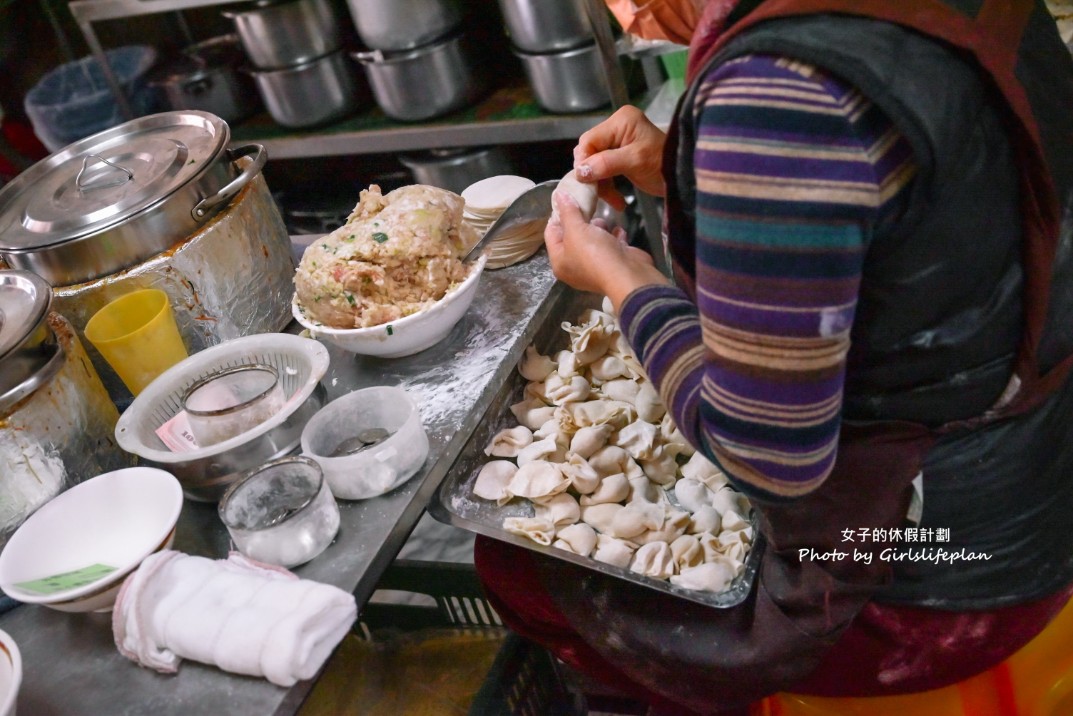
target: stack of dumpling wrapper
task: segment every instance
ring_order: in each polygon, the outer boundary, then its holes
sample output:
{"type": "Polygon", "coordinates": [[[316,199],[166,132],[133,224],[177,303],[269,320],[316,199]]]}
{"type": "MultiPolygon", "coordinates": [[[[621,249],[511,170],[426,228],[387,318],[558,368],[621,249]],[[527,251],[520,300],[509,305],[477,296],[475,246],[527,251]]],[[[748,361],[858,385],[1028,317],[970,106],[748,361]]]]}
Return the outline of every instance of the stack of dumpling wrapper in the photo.
{"type": "Polygon", "coordinates": [[[570,348],[545,357],[530,346],[518,369],[527,382],[524,399],[510,408],[520,425],[500,431],[484,450],[492,459],[482,467],[473,484],[473,495],[502,507],[504,530],[546,546],[551,546],[688,589],[723,592],[742,571],[753,540],[749,501],[730,486],[724,473],[690,446],[667,412],[653,384],[648,379],[605,300],[604,310],[584,310],[576,324],[561,324],[570,337],[570,348]]]}
{"type": "MultiPolygon", "coordinates": [[[[482,237],[507,208],[522,194],[536,185],[533,181],[524,177],[509,175],[500,175],[481,180],[467,187],[461,195],[465,201],[463,220],[476,230],[478,234],[482,237]]],[[[541,220],[512,227],[490,243],[486,250],[488,257],[486,269],[504,268],[529,258],[541,248],[546,221],[541,220]]]]}

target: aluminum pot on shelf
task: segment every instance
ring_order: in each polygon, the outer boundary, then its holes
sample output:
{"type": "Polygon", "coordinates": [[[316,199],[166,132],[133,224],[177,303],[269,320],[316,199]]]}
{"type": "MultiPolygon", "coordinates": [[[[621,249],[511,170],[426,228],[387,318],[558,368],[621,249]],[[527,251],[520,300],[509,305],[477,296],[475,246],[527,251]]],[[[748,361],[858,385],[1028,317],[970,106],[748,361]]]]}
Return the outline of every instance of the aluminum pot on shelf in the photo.
{"type": "Polygon", "coordinates": [[[474,60],[463,35],[455,35],[439,42],[403,52],[356,52],[351,55],[363,66],[376,102],[387,116],[402,121],[419,121],[441,116],[462,108],[479,98],[486,88],[486,83],[474,60]]]}
{"type": "Polygon", "coordinates": [[[593,43],[582,47],[560,52],[541,54],[526,53],[515,49],[514,54],[521,60],[530,85],[539,104],[547,111],[557,113],[575,113],[593,110],[606,105],[611,101],[598,46],[593,43]]]}
{"type": "Polygon", "coordinates": [[[339,50],[343,45],[339,22],[330,0],[258,0],[245,9],[222,12],[224,16],[232,20],[247,56],[257,69],[278,69],[304,63],[339,50]]]}
{"type": "Polygon", "coordinates": [[[230,130],[225,121],[206,112],[189,111],[160,113],[139,118],[75,142],[33,165],[0,190],[0,256],[13,268],[32,271],[56,286],[76,284],[123,270],[164,251],[202,227],[260,173],[268,157],[263,146],[255,144],[229,149],[230,130]],[[239,157],[253,157],[253,161],[240,169],[239,157]]]}
{"type": "Polygon", "coordinates": [[[400,156],[400,160],[413,174],[416,183],[436,186],[459,194],[471,184],[488,177],[515,173],[510,161],[501,147],[480,147],[474,148],[433,149],[423,153],[400,156]]]}
{"type": "Polygon", "coordinates": [[[586,10],[586,0],[498,0],[512,44],[522,52],[537,53],[556,52],[574,48],[593,42],[594,38],[593,29],[586,10]]]}
{"type": "Polygon", "coordinates": [[[79,482],[105,472],[133,465],[133,457],[123,452],[115,442],[114,431],[119,415],[68,320],[51,309],[51,288],[43,279],[29,272],[3,269],[0,273],[0,403],[0,489],[4,495],[0,512],[0,548],[27,516],[57,494],[79,482]]]}
{"type": "Polygon", "coordinates": [[[269,113],[278,124],[291,128],[309,128],[341,119],[359,110],[369,99],[366,84],[358,78],[343,51],[339,51],[292,67],[270,70],[250,70],[269,113]]]}
{"type": "Polygon", "coordinates": [[[436,41],[456,31],[462,23],[462,14],[455,0],[347,0],[354,24],[363,43],[373,50],[393,51],[413,49],[436,41]]]}
{"type": "Polygon", "coordinates": [[[180,57],[165,66],[150,78],[150,85],[160,88],[166,105],[172,110],[202,110],[218,116],[226,122],[235,123],[247,118],[262,108],[260,98],[251,79],[238,70],[247,62],[236,35],[226,35],[207,40],[185,48],[180,57]]]}

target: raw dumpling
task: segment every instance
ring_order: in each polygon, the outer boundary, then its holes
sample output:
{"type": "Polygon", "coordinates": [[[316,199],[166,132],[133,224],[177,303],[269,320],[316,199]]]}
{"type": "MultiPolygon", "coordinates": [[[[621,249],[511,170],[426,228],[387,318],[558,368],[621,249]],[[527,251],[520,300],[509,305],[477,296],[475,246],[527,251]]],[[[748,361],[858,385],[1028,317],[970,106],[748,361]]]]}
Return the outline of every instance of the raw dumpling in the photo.
{"type": "Polygon", "coordinates": [[[507,487],[507,492],[512,496],[523,497],[533,500],[542,498],[551,497],[564,491],[569,487],[570,480],[565,477],[557,465],[546,461],[535,461],[519,467],[511,479],[507,487]]]}
{"type": "Polygon", "coordinates": [[[519,451],[533,442],[533,434],[527,427],[520,425],[513,428],[505,429],[496,434],[484,451],[486,455],[501,457],[516,457],[519,451]]]}
{"type": "Polygon", "coordinates": [[[601,395],[611,400],[633,403],[640,389],[640,385],[632,379],[613,379],[601,385],[599,391],[601,395]]]}
{"type": "Polygon", "coordinates": [[[601,309],[603,312],[613,316],[616,315],[614,309],[613,305],[609,297],[603,296],[601,303],[601,309]]]}
{"type": "Polygon", "coordinates": [[[717,533],[722,529],[721,522],[721,517],[718,511],[708,504],[693,512],[688,532],[695,535],[708,532],[717,533]]]}
{"type": "Polygon", "coordinates": [[[611,526],[616,514],[626,508],[622,505],[611,503],[602,503],[581,508],[581,520],[594,528],[597,532],[607,534],[611,533],[611,526]]]}
{"type": "Polygon", "coordinates": [[[642,384],[634,401],[638,417],[646,422],[658,424],[665,413],[666,409],[658,393],[651,382],[647,381],[642,384]]]}
{"type": "Polygon", "coordinates": [[[591,389],[589,382],[583,376],[577,375],[573,376],[567,381],[558,375],[554,374],[558,379],[558,385],[552,385],[552,377],[549,377],[548,382],[545,387],[545,398],[554,405],[561,405],[568,403],[585,401],[589,396],[591,389]]]}
{"type": "MultiPolygon", "coordinates": [[[[747,529],[750,525],[742,516],[732,509],[729,509],[721,513],[722,523],[722,530],[727,531],[741,531],[747,529]]],[[[719,506],[715,504],[712,505],[718,510],[719,506]]]]}
{"type": "Polygon", "coordinates": [[[660,425],[660,435],[665,452],[675,457],[679,455],[690,457],[695,454],[695,450],[682,433],[675,423],[670,413],[666,413],[662,419],[660,425]]]}
{"type": "Polygon", "coordinates": [[[704,484],[714,492],[727,485],[728,481],[724,473],[701,453],[695,452],[681,468],[682,476],[696,480],[704,484]]]}
{"type": "Polygon", "coordinates": [[[588,426],[610,424],[616,429],[620,429],[635,419],[636,411],[632,404],[620,401],[604,400],[591,400],[581,403],[568,403],[555,409],[560,422],[565,425],[573,425],[577,429],[588,426]]]}
{"type": "Polygon", "coordinates": [[[576,325],[565,322],[561,325],[571,336],[571,349],[575,355],[578,364],[586,366],[606,354],[618,331],[612,326],[603,325],[597,318],[586,324],[576,325]]]}
{"type": "Polygon", "coordinates": [[[590,372],[592,376],[602,382],[607,382],[630,375],[626,364],[620,357],[608,354],[594,361],[590,366],[590,372]]]}
{"type": "Polygon", "coordinates": [[[662,490],[645,475],[629,478],[630,489],[629,502],[635,502],[640,501],[655,504],[661,503],[664,498],[664,494],[662,490]]]}
{"type": "Polygon", "coordinates": [[[545,518],[531,517],[507,517],[503,523],[503,529],[509,533],[524,537],[544,546],[550,545],[555,535],[555,526],[545,518]]]}
{"type": "Polygon", "coordinates": [[[579,208],[583,218],[587,222],[591,220],[595,212],[597,200],[597,185],[593,183],[582,183],[577,178],[575,173],[572,169],[561,179],[552,194],[552,213],[549,223],[557,223],[559,219],[554,197],[557,194],[564,193],[572,197],[579,208]]]}
{"type": "Polygon", "coordinates": [[[578,429],[571,439],[570,446],[570,451],[586,459],[590,457],[596,452],[607,444],[607,442],[614,430],[613,426],[605,424],[604,425],[588,426],[578,429]]]}
{"type": "Polygon", "coordinates": [[[692,535],[683,535],[675,539],[670,545],[671,551],[679,572],[690,567],[694,567],[704,563],[704,552],[701,546],[698,538],[692,535]]]}
{"type": "Polygon", "coordinates": [[[612,445],[607,445],[599,450],[589,458],[589,463],[597,473],[605,477],[612,474],[621,473],[625,474],[628,479],[643,476],[644,472],[624,448],[612,445]]]}
{"type": "Polygon", "coordinates": [[[556,363],[550,358],[539,353],[534,346],[530,345],[526,350],[524,355],[518,366],[519,372],[527,381],[538,382],[544,381],[550,374],[556,370],[556,363]]]}
{"type": "Polygon", "coordinates": [[[593,493],[581,497],[580,502],[582,506],[594,505],[604,503],[619,503],[625,501],[629,495],[630,486],[626,476],[620,473],[603,478],[598,487],[593,493]]]}
{"type": "Polygon", "coordinates": [[[601,480],[600,474],[581,456],[573,453],[568,453],[566,461],[560,465],[561,472],[570,480],[571,487],[577,492],[582,495],[590,494],[597,489],[601,480]]]}
{"type": "Polygon", "coordinates": [[[690,518],[688,513],[666,507],[666,515],[660,528],[642,533],[630,539],[641,545],[656,542],[663,542],[670,543],[683,535],[690,523],[690,518]]]}
{"type": "Polygon", "coordinates": [[[567,551],[586,557],[592,554],[597,542],[597,534],[592,527],[584,523],[575,523],[559,529],[552,546],[567,551]]]}
{"type": "Polygon", "coordinates": [[[564,350],[556,354],[557,369],[556,370],[559,375],[564,378],[569,378],[579,373],[579,368],[576,357],[571,350],[564,350]]]}
{"type": "Polygon", "coordinates": [[[726,590],[736,575],[736,570],[728,563],[724,561],[714,561],[683,569],[679,575],[670,577],[671,583],[677,586],[693,590],[712,592],[721,592],[726,590]]]}
{"type": "Polygon", "coordinates": [[[557,439],[557,434],[552,434],[521,449],[516,456],[519,468],[534,461],[562,462],[565,458],[566,449],[562,447],[557,439]]]}
{"type": "Polygon", "coordinates": [[[550,436],[556,436],[561,432],[561,427],[557,419],[553,418],[546,421],[537,429],[532,432],[533,440],[543,440],[550,436]]]}
{"type": "MultiPolygon", "coordinates": [[[[609,528],[601,530],[597,527],[598,531],[605,532],[619,538],[629,539],[651,530],[658,530],[664,525],[665,513],[663,506],[644,502],[632,502],[615,512],[611,517],[609,528]]],[[[598,505],[590,509],[602,506],[598,505]]]]}
{"type": "Polygon", "coordinates": [[[618,539],[605,534],[599,534],[597,538],[597,544],[593,559],[615,566],[626,568],[630,565],[636,546],[624,540],[618,539]]]}
{"type": "Polygon", "coordinates": [[[705,485],[691,478],[681,478],[674,484],[674,493],[679,505],[691,513],[696,512],[705,506],[711,506],[712,493],[705,485]]]}
{"type": "Polygon", "coordinates": [[[667,453],[660,446],[650,459],[641,459],[639,463],[644,473],[651,481],[663,486],[670,486],[674,484],[677,478],[679,467],[673,456],[667,453]]]}
{"type": "Polygon", "coordinates": [[[642,420],[637,420],[622,428],[609,442],[623,448],[636,460],[648,460],[653,459],[657,444],[658,427],[642,420]]]}
{"type": "Polygon", "coordinates": [[[501,505],[509,501],[513,497],[508,491],[508,485],[518,469],[514,463],[504,460],[493,460],[483,466],[476,477],[473,488],[473,493],[481,498],[495,501],[501,505]]]}
{"type": "Polygon", "coordinates": [[[510,410],[520,424],[532,430],[538,429],[547,421],[555,416],[556,407],[547,405],[542,401],[531,397],[510,406],[510,410]]]}
{"type": "Polygon", "coordinates": [[[572,496],[564,492],[556,495],[542,504],[538,504],[535,509],[535,516],[549,520],[556,527],[570,525],[578,522],[580,518],[580,507],[577,500],[572,496]]]}
{"type": "Polygon", "coordinates": [[[668,544],[664,542],[653,542],[640,547],[634,555],[629,568],[633,572],[660,579],[669,579],[675,572],[675,561],[668,544]]]}

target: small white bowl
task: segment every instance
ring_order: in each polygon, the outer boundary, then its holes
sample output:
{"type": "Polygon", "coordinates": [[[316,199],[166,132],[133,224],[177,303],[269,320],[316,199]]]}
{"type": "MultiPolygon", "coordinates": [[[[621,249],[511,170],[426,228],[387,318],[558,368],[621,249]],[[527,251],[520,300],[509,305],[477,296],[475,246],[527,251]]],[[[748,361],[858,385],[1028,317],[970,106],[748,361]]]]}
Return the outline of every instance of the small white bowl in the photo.
{"type": "Polygon", "coordinates": [[[0,716],[14,716],[16,709],[16,702],[22,679],[22,663],[21,654],[15,642],[10,635],[0,630],[0,716]]]}
{"type": "Polygon", "coordinates": [[[353,500],[369,498],[384,494],[398,487],[415,474],[424,463],[430,447],[416,403],[403,389],[389,386],[378,386],[354,391],[330,402],[308,421],[301,437],[303,454],[319,463],[333,495],[340,499],[353,500]],[[391,434],[386,439],[358,453],[337,457],[329,457],[342,442],[370,429],[383,429],[391,434]]]}
{"type": "Polygon", "coordinates": [[[119,585],[146,557],[170,544],[183,502],[182,489],[177,479],[168,472],[154,468],[134,467],[102,474],[74,486],[41,507],[16,530],[0,554],[0,589],[20,602],[37,603],[64,611],[102,611],[111,609],[119,585]],[[19,585],[89,568],[95,565],[110,567],[111,571],[54,591],[42,592],[19,585]]]}
{"type": "Polygon", "coordinates": [[[390,323],[365,328],[343,329],[326,327],[304,315],[298,303],[297,294],[292,300],[292,314],[301,325],[308,329],[313,337],[322,337],[345,350],[358,354],[391,358],[411,355],[431,347],[445,338],[454,326],[463,316],[475,297],[480,278],[488,258],[481,255],[464,281],[449,291],[444,297],[428,308],[390,323]]]}

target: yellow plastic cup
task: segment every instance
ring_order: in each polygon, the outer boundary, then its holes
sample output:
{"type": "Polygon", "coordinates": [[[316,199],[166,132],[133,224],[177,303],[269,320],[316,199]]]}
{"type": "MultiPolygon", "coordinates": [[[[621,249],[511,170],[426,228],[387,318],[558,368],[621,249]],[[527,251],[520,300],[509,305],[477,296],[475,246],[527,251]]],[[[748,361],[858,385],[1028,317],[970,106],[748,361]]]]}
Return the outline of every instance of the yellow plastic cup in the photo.
{"type": "Polygon", "coordinates": [[[93,315],[85,327],[86,337],[115,371],[134,396],[138,395],[147,385],[168,368],[186,358],[188,354],[178,330],[167,294],[159,289],[143,289],[122,296],[110,302],[93,315]]]}

